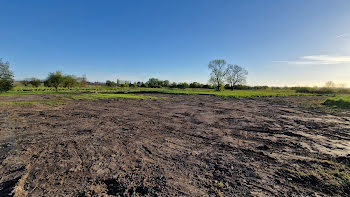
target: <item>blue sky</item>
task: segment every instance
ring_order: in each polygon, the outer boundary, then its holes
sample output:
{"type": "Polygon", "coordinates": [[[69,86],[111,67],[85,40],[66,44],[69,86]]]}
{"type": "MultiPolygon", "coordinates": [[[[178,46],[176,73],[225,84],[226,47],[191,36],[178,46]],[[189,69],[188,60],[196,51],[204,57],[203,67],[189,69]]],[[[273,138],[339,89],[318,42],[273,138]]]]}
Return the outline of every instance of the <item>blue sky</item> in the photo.
{"type": "Polygon", "coordinates": [[[9,62],[17,80],[29,77],[45,78],[49,72],[61,70],[65,73],[80,76],[85,73],[90,81],[101,81],[118,79],[137,81],[155,77],[172,81],[197,81],[205,83],[209,79],[208,61],[215,59],[226,59],[229,63],[241,65],[249,71],[248,85],[277,85],[281,86],[304,85],[321,85],[330,80],[350,85],[350,0],[299,0],[291,1],[269,0],[228,1],[222,0],[158,0],[70,1],[66,0],[35,1],[0,0],[0,57],[9,62]]]}

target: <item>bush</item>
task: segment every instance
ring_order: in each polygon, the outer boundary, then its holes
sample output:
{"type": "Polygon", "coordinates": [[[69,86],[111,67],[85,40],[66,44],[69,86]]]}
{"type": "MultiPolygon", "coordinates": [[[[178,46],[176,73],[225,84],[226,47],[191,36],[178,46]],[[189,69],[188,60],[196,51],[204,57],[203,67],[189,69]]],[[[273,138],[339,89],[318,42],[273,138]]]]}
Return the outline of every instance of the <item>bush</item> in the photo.
{"type": "Polygon", "coordinates": [[[121,84],[121,87],[129,87],[129,84],[121,84]]]}

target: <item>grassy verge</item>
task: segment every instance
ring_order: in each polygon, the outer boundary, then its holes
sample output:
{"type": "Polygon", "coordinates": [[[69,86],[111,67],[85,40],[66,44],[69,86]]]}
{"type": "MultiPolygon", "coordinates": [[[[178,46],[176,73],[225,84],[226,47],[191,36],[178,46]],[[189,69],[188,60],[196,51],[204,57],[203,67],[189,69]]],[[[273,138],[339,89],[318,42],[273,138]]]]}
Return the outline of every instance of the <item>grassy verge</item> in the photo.
{"type": "Polygon", "coordinates": [[[337,95],[339,96],[331,97],[327,98],[327,99],[323,104],[329,107],[331,107],[343,109],[350,109],[350,95],[337,95]]]}

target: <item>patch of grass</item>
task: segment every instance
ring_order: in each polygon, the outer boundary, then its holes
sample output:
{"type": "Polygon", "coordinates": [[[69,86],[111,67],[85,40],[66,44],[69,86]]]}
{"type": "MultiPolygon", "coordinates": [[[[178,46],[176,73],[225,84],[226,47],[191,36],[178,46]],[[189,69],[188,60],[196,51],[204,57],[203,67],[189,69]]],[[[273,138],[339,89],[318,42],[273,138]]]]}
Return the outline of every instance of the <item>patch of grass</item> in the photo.
{"type": "Polygon", "coordinates": [[[70,95],[70,97],[74,100],[91,100],[108,99],[120,98],[137,99],[158,99],[161,97],[146,96],[142,95],[128,94],[102,94],[96,93],[98,94],[88,94],[70,95]]]}
{"type": "Polygon", "coordinates": [[[327,106],[342,109],[350,109],[350,95],[337,95],[339,96],[331,97],[327,98],[327,99],[323,104],[327,106]]]}
{"type": "Polygon", "coordinates": [[[325,160],[313,160],[308,162],[307,166],[297,168],[293,167],[284,169],[285,174],[299,184],[303,184],[309,187],[313,187],[322,191],[328,194],[342,194],[350,192],[350,171],[349,167],[343,164],[331,161],[325,160]]]}

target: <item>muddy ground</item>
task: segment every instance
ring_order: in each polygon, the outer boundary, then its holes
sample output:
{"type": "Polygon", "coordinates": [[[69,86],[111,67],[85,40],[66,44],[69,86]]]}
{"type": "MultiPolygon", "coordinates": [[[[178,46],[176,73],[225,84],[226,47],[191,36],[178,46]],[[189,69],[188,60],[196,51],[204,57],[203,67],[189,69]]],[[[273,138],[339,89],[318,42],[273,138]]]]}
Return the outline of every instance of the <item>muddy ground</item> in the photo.
{"type": "MultiPolygon", "coordinates": [[[[91,101],[72,101],[64,105],[53,106],[43,105],[0,106],[0,144],[0,196],[12,195],[20,196],[216,196],[349,196],[350,190],[349,162],[350,158],[350,117],[298,105],[302,101],[317,101],[318,97],[256,98],[228,99],[212,96],[155,95],[168,98],[151,100],[120,99],[91,101]]],[[[55,96],[45,95],[30,95],[18,97],[1,96],[0,101],[25,101],[50,99],[55,96]]]]}

